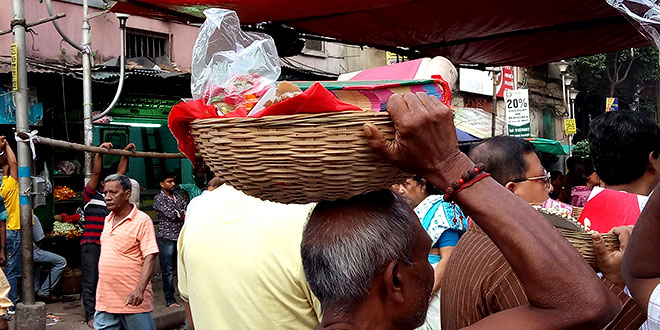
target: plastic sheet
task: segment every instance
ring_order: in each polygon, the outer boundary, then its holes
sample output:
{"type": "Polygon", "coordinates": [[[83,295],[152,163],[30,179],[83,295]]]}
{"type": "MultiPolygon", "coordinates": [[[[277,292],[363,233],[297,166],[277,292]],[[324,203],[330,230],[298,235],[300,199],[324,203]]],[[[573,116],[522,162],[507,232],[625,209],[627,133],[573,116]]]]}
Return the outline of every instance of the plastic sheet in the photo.
{"type": "Polygon", "coordinates": [[[660,49],[660,1],[646,0],[607,0],[607,3],[621,12],[625,17],[629,19],[638,30],[646,37],[650,40],[660,49]]]}

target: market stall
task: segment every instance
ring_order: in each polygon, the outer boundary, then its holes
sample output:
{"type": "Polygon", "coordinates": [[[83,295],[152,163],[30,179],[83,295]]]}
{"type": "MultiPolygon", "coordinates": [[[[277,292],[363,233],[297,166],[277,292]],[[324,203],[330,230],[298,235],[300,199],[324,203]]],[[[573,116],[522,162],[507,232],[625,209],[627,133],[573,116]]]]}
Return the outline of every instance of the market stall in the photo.
{"type": "Polygon", "coordinates": [[[285,24],[307,34],[332,38],[352,44],[373,46],[416,57],[445,56],[455,63],[479,63],[503,65],[529,66],[581,55],[612,51],[644,45],[649,43],[630,23],[604,0],[569,1],[528,1],[512,0],[489,2],[474,0],[461,1],[405,0],[369,1],[351,1],[303,2],[288,0],[269,1],[261,0],[224,1],[220,0],[121,0],[114,5],[112,11],[182,21],[203,21],[203,9],[214,7],[228,7],[237,12],[243,24],[270,22],[285,24]]]}
{"type": "Polygon", "coordinates": [[[526,138],[526,140],[530,142],[535,146],[537,151],[542,152],[549,153],[555,155],[569,155],[569,145],[564,145],[559,141],[549,139],[541,138],[526,138]]]}

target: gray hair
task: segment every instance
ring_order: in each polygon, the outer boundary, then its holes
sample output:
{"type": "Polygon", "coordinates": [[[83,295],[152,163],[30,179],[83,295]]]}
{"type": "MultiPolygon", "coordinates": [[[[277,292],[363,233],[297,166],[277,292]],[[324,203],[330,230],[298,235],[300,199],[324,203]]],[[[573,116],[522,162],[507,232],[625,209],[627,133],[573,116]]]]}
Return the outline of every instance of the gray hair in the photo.
{"type": "Polygon", "coordinates": [[[119,183],[123,190],[127,191],[128,190],[132,190],[132,184],[130,180],[126,175],[120,174],[110,174],[112,175],[108,175],[104,180],[104,184],[105,183],[112,181],[119,181],[119,183]]]}
{"type": "Polygon", "coordinates": [[[329,307],[333,307],[336,312],[343,314],[355,307],[367,296],[374,279],[390,261],[399,260],[408,264],[412,263],[412,251],[416,241],[415,222],[419,221],[411,207],[399,196],[388,190],[381,190],[357,196],[347,200],[329,201],[320,202],[312,212],[303,232],[301,251],[304,272],[311,290],[321,302],[324,311],[329,307]]]}

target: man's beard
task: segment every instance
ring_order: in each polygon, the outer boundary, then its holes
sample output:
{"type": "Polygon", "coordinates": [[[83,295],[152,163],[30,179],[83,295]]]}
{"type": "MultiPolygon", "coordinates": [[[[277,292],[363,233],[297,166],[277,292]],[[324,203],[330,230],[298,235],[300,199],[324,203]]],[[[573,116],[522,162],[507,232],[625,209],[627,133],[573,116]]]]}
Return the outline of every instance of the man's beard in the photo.
{"type": "MultiPolygon", "coordinates": [[[[428,292],[429,294],[428,296],[422,295],[418,296],[414,303],[414,309],[415,313],[407,316],[397,322],[397,329],[415,329],[419,327],[423,324],[426,319],[427,314],[430,303],[430,293],[432,292],[433,285],[433,281],[430,281],[427,285],[424,292],[428,292]]],[[[417,274],[418,276],[417,280],[419,283],[424,282],[424,278],[421,274],[417,274]]]]}
{"type": "Polygon", "coordinates": [[[426,319],[428,309],[430,302],[429,297],[419,296],[414,303],[416,313],[408,316],[398,321],[396,328],[399,329],[415,329],[419,327],[423,324],[426,319]]]}

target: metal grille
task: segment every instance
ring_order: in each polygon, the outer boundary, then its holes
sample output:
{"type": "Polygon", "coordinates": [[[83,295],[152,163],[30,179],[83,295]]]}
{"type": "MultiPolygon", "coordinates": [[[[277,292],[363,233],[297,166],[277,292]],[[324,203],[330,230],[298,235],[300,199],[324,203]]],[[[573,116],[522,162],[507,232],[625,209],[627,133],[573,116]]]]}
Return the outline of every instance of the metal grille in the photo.
{"type": "Polygon", "coordinates": [[[141,33],[137,31],[127,31],[126,39],[127,43],[126,54],[127,58],[141,57],[145,57],[154,59],[163,56],[169,56],[168,41],[168,35],[161,35],[154,33],[141,33]]]}
{"type": "Polygon", "coordinates": [[[322,52],[324,51],[324,46],[323,42],[324,41],[307,39],[306,41],[305,39],[305,49],[310,50],[312,50],[322,52]]]}

